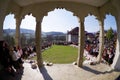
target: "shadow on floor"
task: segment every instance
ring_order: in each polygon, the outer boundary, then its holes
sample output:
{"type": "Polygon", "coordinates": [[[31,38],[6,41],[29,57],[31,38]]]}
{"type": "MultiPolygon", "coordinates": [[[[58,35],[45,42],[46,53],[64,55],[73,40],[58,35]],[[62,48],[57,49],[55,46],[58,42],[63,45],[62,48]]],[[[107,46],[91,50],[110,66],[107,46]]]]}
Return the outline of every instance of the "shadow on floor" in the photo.
{"type": "Polygon", "coordinates": [[[120,80],[120,75],[115,79],[116,80],[120,80]]]}
{"type": "Polygon", "coordinates": [[[98,74],[104,74],[113,72],[113,70],[107,71],[103,71],[105,72],[95,70],[87,66],[83,66],[82,68],[87,71],[91,72],[97,75],[98,74]]]}
{"type": "Polygon", "coordinates": [[[19,73],[15,73],[15,72],[12,74],[9,73],[4,70],[1,70],[0,73],[0,80],[21,80],[21,78],[23,74],[23,69],[24,68],[20,69],[19,73]]]}
{"type": "Polygon", "coordinates": [[[40,68],[39,69],[44,79],[45,80],[53,80],[49,74],[48,73],[45,67],[44,66],[40,68]]]}

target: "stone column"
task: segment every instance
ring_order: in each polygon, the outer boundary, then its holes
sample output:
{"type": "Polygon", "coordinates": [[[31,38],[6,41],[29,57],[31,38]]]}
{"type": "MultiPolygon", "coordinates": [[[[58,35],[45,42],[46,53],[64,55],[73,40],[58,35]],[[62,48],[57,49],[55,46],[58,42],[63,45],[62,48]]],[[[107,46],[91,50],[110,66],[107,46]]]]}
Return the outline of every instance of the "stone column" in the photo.
{"type": "MultiPolygon", "coordinates": [[[[117,29],[117,38],[116,49],[115,56],[113,60],[113,64],[111,66],[113,69],[120,70],[120,9],[119,11],[120,7],[120,6],[118,2],[115,2],[114,5],[116,7],[117,11],[116,13],[117,13],[116,17],[117,29]]],[[[117,0],[117,1],[118,1],[119,0],[117,0]]]]}
{"type": "Polygon", "coordinates": [[[5,17],[5,15],[0,13],[0,40],[3,40],[3,24],[5,17]]]}
{"type": "Polygon", "coordinates": [[[85,38],[84,40],[85,35],[84,30],[84,21],[81,21],[80,24],[81,24],[79,28],[79,32],[78,41],[78,58],[77,63],[78,67],[82,67],[83,63],[83,56],[84,50],[84,46],[85,38]]]}
{"type": "Polygon", "coordinates": [[[16,27],[15,40],[15,44],[16,46],[20,45],[20,26],[22,19],[22,18],[15,16],[16,20],[16,27]]]}
{"type": "Polygon", "coordinates": [[[41,26],[42,18],[41,20],[37,19],[36,20],[36,29],[35,33],[36,39],[36,47],[37,59],[37,63],[39,67],[42,67],[43,66],[43,62],[41,48],[41,26]]]}
{"type": "Polygon", "coordinates": [[[101,60],[104,47],[104,25],[103,27],[104,23],[104,20],[103,19],[99,19],[100,32],[99,33],[99,53],[97,57],[97,63],[100,63],[101,60]]]}
{"type": "Polygon", "coordinates": [[[0,40],[3,40],[3,25],[6,14],[7,8],[10,1],[11,0],[1,0],[0,3],[0,40]]]}

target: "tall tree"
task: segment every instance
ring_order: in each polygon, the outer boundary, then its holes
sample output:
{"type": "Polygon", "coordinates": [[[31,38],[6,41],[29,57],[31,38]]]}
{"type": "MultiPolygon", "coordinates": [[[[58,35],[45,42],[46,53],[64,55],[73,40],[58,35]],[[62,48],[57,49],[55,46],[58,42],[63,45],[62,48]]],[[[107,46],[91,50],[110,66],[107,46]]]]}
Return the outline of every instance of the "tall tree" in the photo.
{"type": "Polygon", "coordinates": [[[106,36],[106,38],[109,40],[113,39],[114,35],[113,33],[113,29],[110,27],[111,28],[107,31],[106,36]]]}

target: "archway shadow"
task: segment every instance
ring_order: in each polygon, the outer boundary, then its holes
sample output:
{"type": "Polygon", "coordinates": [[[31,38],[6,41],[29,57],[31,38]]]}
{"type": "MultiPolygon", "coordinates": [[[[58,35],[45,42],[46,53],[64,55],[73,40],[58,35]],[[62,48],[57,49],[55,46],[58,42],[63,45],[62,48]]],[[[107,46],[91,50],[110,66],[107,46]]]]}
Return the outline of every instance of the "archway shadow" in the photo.
{"type": "Polygon", "coordinates": [[[19,73],[12,72],[14,73],[12,74],[11,74],[5,71],[6,70],[1,70],[0,73],[0,80],[21,80],[23,73],[24,70],[22,69],[24,68],[20,69],[19,73]]]}
{"type": "Polygon", "coordinates": [[[99,71],[91,68],[87,66],[83,66],[82,68],[87,71],[88,71],[97,75],[98,74],[104,74],[113,72],[115,70],[106,71],[102,72],[104,71],[99,71]]]}
{"type": "Polygon", "coordinates": [[[40,72],[42,75],[44,79],[45,80],[53,80],[49,74],[44,66],[40,68],[39,67],[40,72]]]}

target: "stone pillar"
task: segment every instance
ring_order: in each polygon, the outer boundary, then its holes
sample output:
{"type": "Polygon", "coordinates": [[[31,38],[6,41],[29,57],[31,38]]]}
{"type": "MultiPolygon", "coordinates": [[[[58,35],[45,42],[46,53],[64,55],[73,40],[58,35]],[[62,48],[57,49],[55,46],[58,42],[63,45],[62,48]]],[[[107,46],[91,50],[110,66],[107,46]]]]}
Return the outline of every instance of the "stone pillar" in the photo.
{"type": "Polygon", "coordinates": [[[0,3],[0,40],[3,40],[3,25],[6,14],[7,8],[10,1],[11,0],[1,0],[0,3]]]}
{"type": "Polygon", "coordinates": [[[101,60],[104,47],[104,21],[105,20],[101,19],[99,21],[100,30],[99,35],[99,53],[97,57],[97,63],[100,63],[101,60]]]}
{"type": "Polygon", "coordinates": [[[81,24],[79,28],[79,32],[78,41],[78,58],[77,63],[78,67],[82,67],[83,63],[83,56],[84,50],[84,46],[85,38],[84,40],[85,35],[84,30],[84,21],[81,21],[80,24],[81,24]]]}
{"type": "Polygon", "coordinates": [[[16,20],[16,27],[15,40],[15,44],[16,46],[20,45],[20,26],[22,19],[22,18],[15,16],[16,20]]]}
{"type": "Polygon", "coordinates": [[[43,66],[43,62],[41,48],[41,26],[42,18],[41,20],[37,20],[36,18],[36,29],[35,33],[36,39],[36,47],[37,59],[37,63],[39,67],[42,67],[43,66]]]}
{"type": "MultiPolygon", "coordinates": [[[[116,70],[120,70],[120,36],[118,40],[117,38],[116,49],[115,56],[113,60],[113,62],[111,66],[112,68],[116,70]]],[[[119,35],[120,35],[120,34],[119,33],[119,35]]]]}
{"type": "MultiPolygon", "coordinates": [[[[116,7],[117,11],[116,13],[117,13],[116,17],[117,29],[117,38],[116,49],[115,56],[113,61],[113,65],[112,63],[111,67],[116,70],[120,70],[120,9],[119,11],[120,7],[120,6],[118,2],[117,2],[113,5],[116,7]]],[[[118,1],[120,0],[115,0],[118,1]]]]}
{"type": "Polygon", "coordinates": [[[0,13],[0,40],[3,40],[3,24],[5,17],[5,15],[0,13]]]}

